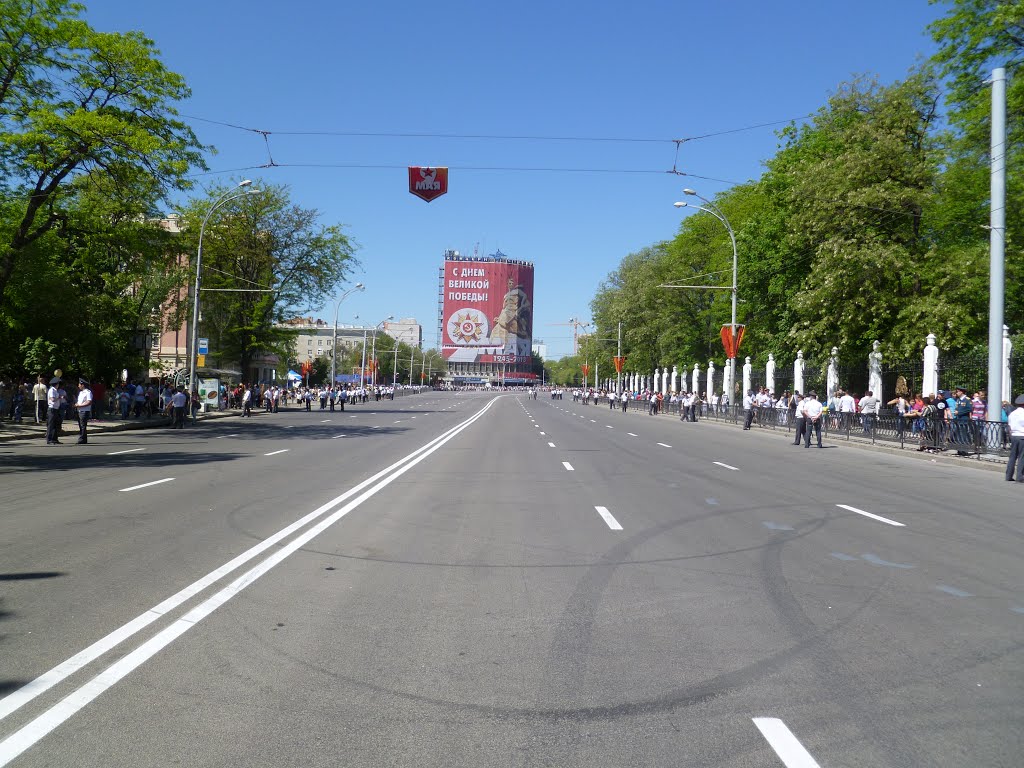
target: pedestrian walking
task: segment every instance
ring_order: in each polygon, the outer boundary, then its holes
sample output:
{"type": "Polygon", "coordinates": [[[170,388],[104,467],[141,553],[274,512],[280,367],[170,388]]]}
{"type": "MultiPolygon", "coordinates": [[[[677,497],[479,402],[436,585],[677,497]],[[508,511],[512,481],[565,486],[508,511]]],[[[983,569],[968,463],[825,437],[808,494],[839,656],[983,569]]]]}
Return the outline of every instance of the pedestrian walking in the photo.
{"type": "Polygon", "coordinates": [[[86,379],[80,378],[78,384],[78,395],[75,406],[79,425],[79,437],[76,444],[88,444],[87,427],[91,415],[93,404],[93,394],[86,379]]]}
{"type": "Polygon", "coordinates": [[[1010,452],[1005,477],[1006,481],[1013,481],[1016,472],[1016,482],[1024,484],[1024,395],[1019,395],[1014,402],[1016,407],[1008,416],[1007,425],[1010,435],[1010,452]]]}

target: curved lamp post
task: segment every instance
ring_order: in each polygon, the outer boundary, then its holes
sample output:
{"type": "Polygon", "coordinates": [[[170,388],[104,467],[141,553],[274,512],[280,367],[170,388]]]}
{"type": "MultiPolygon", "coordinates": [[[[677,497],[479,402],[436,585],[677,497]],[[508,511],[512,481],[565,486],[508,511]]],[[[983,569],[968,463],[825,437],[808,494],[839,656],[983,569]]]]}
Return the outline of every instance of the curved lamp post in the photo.
{"type": "Polygon", "coordinates": [[[191,346],[189,354],[189,391],[197,387],[196,372],[197,338],[202,257],[202,246],[205,228],[212,213],[225,204],[250,194],[258,194],[261,190],[254,188],[238,192],[239,189],[249,187],[253,182],[246,178],[235,187],[224,192],[213,204],[204,217],[201,226],[197,254],[196,273],[191,333],[191,346]]]}
{"type": "MultiPolygon", "coordinates": [[[[736,241],[734,231],[724,213],[708,199],[698,194],[695,190],[688,188],[683,188],[684,194],[697,197],[703,202],[704,206],[689,204],[685,202],[677,202],[673,205],[678,208],[689,207],[711,214],[724,225],[730,237],[733,252],[731,298],[731,332],[735,337],[737,324],[736,320],[737,308],[737,274],[738,258],[736,241]]],[[[729,359],[730,367],[730,387],[735,387],[735,356],[729,359]]],[[[730,391],[730,402],[732,395],[730,391]]]]}
{"type": "Polygon", "coordinates": [[[331,387],[336,386],[336,368],[337,346],[338,315],[340,307],[343,302],[352,292],[365,290],[365,286],[361,283],[357,283],[354,287],[345,292],[336,303],[334,322],[332,346],[331,387]]]}
{"type": "MultiPolygon", "coordinates": [[[[374,326],[373,334],[371,360],[372,360],[375,366],[371,383],[371,386],[375,386],[376,382],[376,365],[375,350],[376,334],[381,325],[394,319],[394,315],[390,315],[374,326]]],[[[366,359],[365,340],[365,330],[364,332],[363,355],[363,373],[365,370],[366,359]]]]}

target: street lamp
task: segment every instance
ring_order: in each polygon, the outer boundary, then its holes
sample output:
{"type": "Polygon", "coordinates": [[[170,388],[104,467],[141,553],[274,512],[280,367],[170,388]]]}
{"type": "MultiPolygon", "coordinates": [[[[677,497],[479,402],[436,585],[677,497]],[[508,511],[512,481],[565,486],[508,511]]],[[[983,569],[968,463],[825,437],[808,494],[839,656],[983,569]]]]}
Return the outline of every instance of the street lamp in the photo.
{"type": "Polygon", "coordinates": [[[239,189],[249,187],[253,182],[248,179],[239,182],[237,186],[226,191],[218,198],[204,216],[201,226],[197,252],[196,275],[194,290],[194,298],[191,333],[191,346],[189,356],[189,392],[197,386],[195,375],[196,365],[200,286],[201,279],[202,245],[205,228],[212,213],[222,205],[250,194],[256,194],[260,192],[259,188],[247,189],[239,193],[239,189]]]}
{"type": "MultiPolygon", "coordinates": [[[[394,319],[394,315],[390,315],[378,323],[373,329],[373,334],[371,360],[372,360],[375,366],[371,386],[375,386],[376,382],[376,369],[375,346],[377,330],[385,323],[394,319]]],[[[365,349],[366,332],[364,328],[363,357],[363,368],[365,371],[366,358],[365,349]]]]}
{"type": "MultiPolygon", "coordinates": [[[[683,188],[684,194],[698,197],[706,206],[693,205],[683,202],[673,203],[676,208],[691,207],[709,213],[719,220],[725,227],[730,237],[733,253],[731,299],[731,318],[730,329],[734,339],[736,335],[737,323],[737,274],[738,258],[736,241],[734,231],[724,213],[709,200],[698,194],[695,190],[688,188],[683,188]]],[[[730,359],[730,390],[735,384],[735,353],[730,359]]],[[[733,394],[729,392],[730,402],[733,394]]]]}
{"type": "Polygon", "coordinates": [[[338,314],[341,304],[352,292],[365,290],[365,286],[360,282],[343,294],[336,304],[336,309],[334,319],[334,323],[332,347],[331,384],[332,389],[336,384],[336,368],[337,346],[338,314]]]}

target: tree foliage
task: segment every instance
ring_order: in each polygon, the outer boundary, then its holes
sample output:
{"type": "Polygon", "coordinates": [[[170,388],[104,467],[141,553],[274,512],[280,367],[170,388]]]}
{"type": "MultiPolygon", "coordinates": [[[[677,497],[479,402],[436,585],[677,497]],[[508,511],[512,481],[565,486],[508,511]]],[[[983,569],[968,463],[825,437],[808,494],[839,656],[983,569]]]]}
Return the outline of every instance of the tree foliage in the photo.
{"type": "Polygon", "coordinates": [[[182,216],[187,250],[197,252],[202,233],[203,260],[200,327],[211,342],[211,349],[222,361],[240,365],[244,375],[255,357],[270,353],[286,358],[294,333],[274,325],[284,319],[322,306],[343,281],[355,263],[354,248],[340,226],[321,224],[319,211],[295,205],[286,186],[262,185],[257,182],[258,192],[217,186],[209,190],[205,198],[193,200],[182,216]]]}
{"type": "Polygon", "coordinates": [[[149,328],[151,315],[177,281],[174,252],[164,232],[147,222],[168,190],[187,188],[186,171],[202,164],[201,149],[190,129],[177,119],[174,104],[189,95],[182,78],[164,68],[151,41],[138,33],[99,33],[80,18],[82,6],[62,0],[6,0],[0,4],[0,368],[13,371],[53,366],[105,378],[142,363],[139,332],[149,328]]]}

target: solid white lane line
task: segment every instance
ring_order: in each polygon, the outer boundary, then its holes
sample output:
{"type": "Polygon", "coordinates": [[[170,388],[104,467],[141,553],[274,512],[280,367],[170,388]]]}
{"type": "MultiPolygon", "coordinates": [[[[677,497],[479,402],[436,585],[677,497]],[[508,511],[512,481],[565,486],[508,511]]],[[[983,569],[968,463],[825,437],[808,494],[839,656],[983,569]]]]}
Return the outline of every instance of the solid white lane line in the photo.
{"type": "Polygon", "coordinates": [[[871,518],[896,527],[905,527],[905,524],[850,506],[842,504],[837,504],[836,506],[861,515],[871,518]]]}
{"type": "Polygon", "coordinates": [[[552,442],[548,442],[548,446],[554,448],[556,447],[554,443],[552,442]]]}
{"type": "Polygon", "coordinates": [[[172,481],[176,478],[170,477],[143,484],[121,489],[118,490],[121,492],[128,492],[164,483],[172,481]]]}
{"type": "Polygon", "coordinates": [[[820,766],[781,720],[777,718],[753,718],[754,723],[787,768],[820,768],[820,766]]]}
{"type": "Polygon", "coordinates": [[[568,462],[563,461],[562,463],[564,467],[567,471],[574,471],[574,469],[572,465],[568,462]]]}
{"type": "Polygon", "coordinates": [[[133,449],[129,449],[112,452],[107,453],[107,455],[117,455],[143,451],[146,449],[144,448],[135,448],[133,449]]]}
{"type": "Polygon", "coordinates": [[[634,433],[629,432],[627,433],[629,436],[638,437],[638,435],[634,433]]]}
{"type": "Polygon", "coordinates": [[[719,461],[714,461],[713,464],[717,465],[730,470],[735,471],[739,471],[739,468],[719,461]]]}
{"type": "Polygon", "coordinates": [[[623,530],[622,527],[606,507],[600,506],[595,506],[596,510],[604,520],[611,530],[623,530]]]}
{"type": "Polygon", "coordinates": [[[105,675],[132,658],[139,660],[105,685],[98,685],[99,675],[0,744],[0,766],[4,765],[38,741],[122,677],[265,572],[402,474],[484,415],[494,403],[494,398],[475,414],[384,469],[272,535],[68,659],[0,700],[0,721],[118,645],[164,615],[308,524],[326,514],[343,502],[380,480],[378,484],[262,562],[135,651],[100,674],[105,675]],[[200,616],[192,619],[194,613],[212,601],[218,601],[200,616]],[[153,642],[170,633],[174,636],[154,646],[153,642]],[[140,655],[143,649],[152,647],[149,656],[140,655]],[[183,622],[184,628],[175,630],[183,622]]]}
{"type": "Polygon", "coordinates": [[[335,436],[334,436],[330,439],[336,439],[343,438],[347,436],[346,434],[340,434],[335,436]]]}
{"type": "Polygon", "coordinates": [[[281,449],[279,450],[263,454],[265,455],[263,456],[271,456],[286,452],[290,450],[291,449],[281,449]]]}
{"type": "Polygon", "coordinates": [[[670,448],[673,446],[664,443],[658,442],[657,445],[668,448],[670,448]]]}

